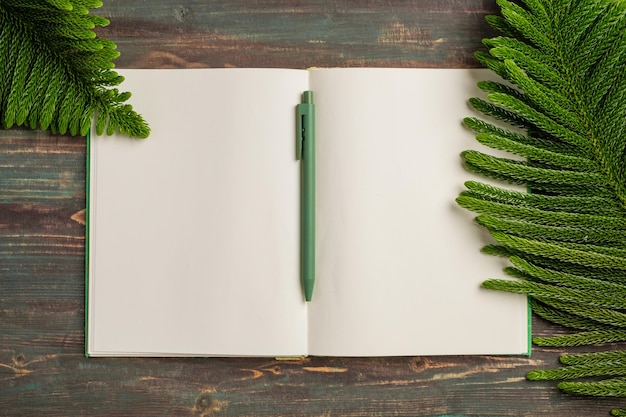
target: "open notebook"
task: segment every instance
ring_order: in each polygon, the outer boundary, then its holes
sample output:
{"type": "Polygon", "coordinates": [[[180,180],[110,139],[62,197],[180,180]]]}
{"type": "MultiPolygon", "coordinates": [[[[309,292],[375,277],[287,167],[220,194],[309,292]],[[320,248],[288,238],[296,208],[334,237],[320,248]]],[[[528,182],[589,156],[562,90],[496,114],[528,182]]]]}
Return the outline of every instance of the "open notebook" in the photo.
{"type": "Polygon", "coordinates": [[[479,253],[488,238],[471,220],[472,215],[456,206],[454,200],[471,175],[463,169],[458,153],[476,145],[471,133],[462,127],[461,118],[471,114],[465,100],[477,94],[476,81],[488,77],[484,70],[404,69],[208,69],[202,70],[126,70],[124,88],[133,92],[132,104],[151,123],[152,133],[146,141],[118,137],[91,137],[89,159],[87,355],[97,356],[281,356],[304,355],[365,356],[468,354],[524,354],[528,352],[528,311],[526,297],[480,289],[483,279],[503,276],[501,260],[479,253]],[[304,90],[314,91],[317,113],[316,283],[312,302],[305,303],[300,280],[300,163],[296,160],[295,109],[304,90]]]}

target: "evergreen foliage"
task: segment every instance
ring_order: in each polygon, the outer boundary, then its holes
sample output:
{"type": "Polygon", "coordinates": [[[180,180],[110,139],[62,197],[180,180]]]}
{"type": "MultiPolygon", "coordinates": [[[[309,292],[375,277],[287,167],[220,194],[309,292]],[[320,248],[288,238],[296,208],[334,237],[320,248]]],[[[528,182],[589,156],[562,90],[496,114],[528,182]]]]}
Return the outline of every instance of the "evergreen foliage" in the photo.
{"type": "MultiPolygon", "coordinates": [[[[508,82],[480,82],[479,87],[487,93],[487,100],[472,98],[470,104],[484,114],[512,127],[505,129],[476,118],[467,118],[464,123],[477,134],[477,140],[484,145],[516,156],[508,159],[474,151],[461,154],[468,169],[494,179],[527,186],[528,192],[514,191],[470,181],[457,200],[460,205],[479,214],[475,221],[487,228],[497,243],[483,249],[488,254],[509,257],[511,265],[506,271],[514,280],[491,279],[482,284],[487,288],[529,295],[535,313],[548,320],[576,330],[570,334],[533,339],[535,343],[544,346],[577,346],[626,341],[626,70],[626,2],[611,0],[576,1],[572,0],[498,0],[502,16],[489,16],[487,21],[504,35],[483,41],[487,50],[476,53],[478,60],[508,82]]],[[[626,351],[562,356],[563,368],[530,372],[527,378],[535,380],[595,377],[593,381],[564,381],[558,386],[566,392],[585,395],[626,397],[626,351]]],[[[613,410],[613,415],[626,415],[626,410],[613,410]]]]}
{"type": "Polygon", "coordinates": [[[86,135],[95,119],[98,134],[119,132],[130,136],[143,138],[148,136],[149,129],[146,123],[125,101],[130,97],[129,93],[119,92],[116,87],[124,80],[113,69],[113,61],[119,54],[114,43],[96,36],[94,29],[108,24],[107,19],[89,14],[89,9],[102,6],[101,0],[0,0],[0,125],[6,129],[15,126],[26,126],[63,134],[86,135]]]}

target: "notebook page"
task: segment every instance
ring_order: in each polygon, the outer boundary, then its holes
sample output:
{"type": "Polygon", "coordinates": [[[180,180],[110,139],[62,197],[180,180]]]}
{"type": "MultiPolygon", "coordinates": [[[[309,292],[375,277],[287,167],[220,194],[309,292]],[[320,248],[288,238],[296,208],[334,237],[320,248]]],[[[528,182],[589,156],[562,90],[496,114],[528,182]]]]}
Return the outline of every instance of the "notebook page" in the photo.
{"type": "Polygon", "coordinates": [[[485,234],[471,221],[473,215],[456,206],[454,200],[462,189],[463,182],[473,177],[462,168],[459,152],[476,145],[472,134],[461,126],[462,118],[470,114],[466,99],[477,94],[476,82],[487,77],[485,70],[407,69],[330,69],[313,71],[310,76],[317,107],[317,278],[313,301],[309,307],[310,354],[349,356],[469,354],[519,354],[528,351],[528,311],[525,297],[480,289],[480,283],[487,278],[503,276],[499,259],[480,254],[480,248],[487,242],[485,234]]]}
{"type": "Polygon", "coordinates": [[[123,137],[98,137],[92,140],[92,153],[89,256],[88,349],[92,355],[148,355],[152,356],[213,355],[300,355],[306,353],[306,312],[299,280],[299,164],[295,159],[295,107],[308,83],[306,71],[280,70],[134,70],[120,71],[126,78],[123,88],[133,92],[132,104],[151,123],[152,133],[147,140],[134,140],[123,137]]]}

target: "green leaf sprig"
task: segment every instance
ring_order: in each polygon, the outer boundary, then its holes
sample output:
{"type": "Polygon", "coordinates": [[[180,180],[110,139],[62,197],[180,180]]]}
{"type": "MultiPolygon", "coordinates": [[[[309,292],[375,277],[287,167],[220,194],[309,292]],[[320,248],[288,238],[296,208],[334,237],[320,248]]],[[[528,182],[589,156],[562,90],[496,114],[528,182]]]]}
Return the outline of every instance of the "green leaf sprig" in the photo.
{"type": "MultiPolygon", "coordinates": [[[[483,249],[488,254],[508,257],[512,265],[504,270],[514,280],[490,279],[483,283],[486,288],[524,294],[530,297],[533,311],[541,317],[574,330],[571,334],[534,338],[534,343],[544,346],[579,346],[626,341],[626,175],[626,2],[615,0],[523,0],[519,1],[497,0],[502,16],[488,16],[487,21],[504,35],[484,40],[487,50],[475,54],[480,62],[509,83],[481,82],[478,86],[487,93],[487,100],[472,98],[470,104],[487,116],[511,126],[508,130],[477,118],[467,118],[464,123],[477,134],[476,139],[485,146],[512,154],[515,158],[498,157],[476,151],[467,151],[462,154],[466,167],[472,171],[493,179],[527,186],[528,192],[514,191],[478,182],[469,182],[457,200],[461,206],[478,214],[476,221],[490,232],[496,243],[483,249]]],[[[574,379],[594,376],[594,381],[565,381],[558,386],[566,392],[585,395],[626,397],[626,351],[562,356],[563,368],[529,372],[528,379],[574,379]]],[[[626,410],[613,410],[613,415],[626,415],[626,410]]]]}
{"type": "Polygon", "coordinates": [[[124,79],[114,71],[113,60],[119,55],[113,42],[98,37],[93,29],[108,25],[107,19],[89,14],[89,9],[103,6],[100,0],[0,0],[0,125],[6,129],[15,126],[24,126],[49,130],[53,133],[86,135],[95,119],[98,134],[119,132],[133,137],[146,138],[150,131],[145,121],[126,102],[131,93],[121,92],[116,88],[124,79]]]}

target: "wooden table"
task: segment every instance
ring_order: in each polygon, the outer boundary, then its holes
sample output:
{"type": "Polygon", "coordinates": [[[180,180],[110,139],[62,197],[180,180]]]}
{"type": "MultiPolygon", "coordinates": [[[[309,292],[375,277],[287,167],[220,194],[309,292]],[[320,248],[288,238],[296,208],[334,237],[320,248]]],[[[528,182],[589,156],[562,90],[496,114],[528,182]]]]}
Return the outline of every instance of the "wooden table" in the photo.
{"type": "MultiPolygon", "coordinates": [[[[556,367],[560,350],[533,349],[532,357],[311,358],[290,362],[251,358],[223,359],[86,359],[84,355],[85,139],[17,129],[0,132],[0,416],[237,416],[302,415],[319,416],[446,416],[606,416],[611,408],[626,407],[626,399],[599,399],[574,397],[560,393],[554,383],[526,382],[524,373],[537,367],[556,367]]],[[[494,0],[270,0],[188,0],[174,3],[164,0],[108,0],[97,13],[111,19],[111,25],[99,32],[117,43],[122,54],[117,63],[119,67],[280,67],[339,66],[476,67],[472,54],[483,38],[492,34],[483,21],[483,15],[497,11],[494,0]]],[[[552,334],[563,330],[534,318],[534,334],[552,334]]]]}

